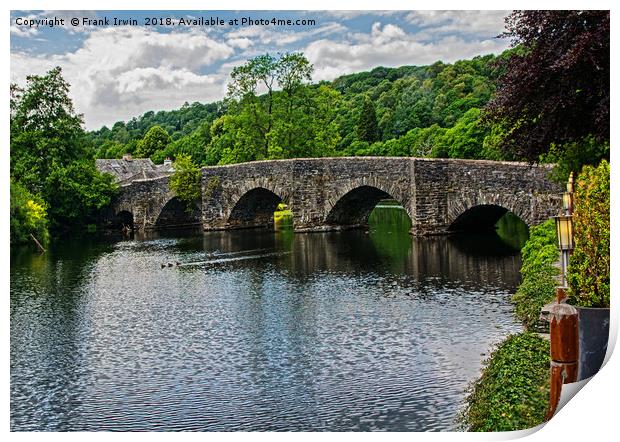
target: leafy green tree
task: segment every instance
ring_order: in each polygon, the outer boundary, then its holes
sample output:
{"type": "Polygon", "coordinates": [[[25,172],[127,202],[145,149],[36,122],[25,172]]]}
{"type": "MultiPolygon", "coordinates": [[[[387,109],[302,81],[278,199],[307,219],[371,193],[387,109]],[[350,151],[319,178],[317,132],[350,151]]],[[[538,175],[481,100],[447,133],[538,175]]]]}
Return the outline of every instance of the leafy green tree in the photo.
{"type": "Polygon", "coordinates": [[[69,85],[62,77],[60,68],[54,68],[43,76],[28,76],[25,89],[11,85],[11,177],[14,183],[23,186],[31,193],[42,196],[49,220],[50,229],[57,231],[82,226],[96,221],[99,210],[110,202],[116,188],[112,181],[112,176],[101,174],[96,170],[91,151],[87,149],[86,137],[82,127],[82,116],[75,113],[69,94],[69,85]]]}
{"type": "Polygon", "coordinates": [[[243,65],[233,69],[228,87],[228,96],[229,116],[223,130],[235,132],[235,138],[226,137],[218,139],[217,143],[227,142],[226,147],[220,147],[222,153],[222,161],[227,162],[242,159],[257,159],[290,157],[299,142],[298,132],[304,131],[305,125],[299,120],[306,116],[307,104],[303,97],[306,91],[304,82],[310,80],[313,68],[305,57],[298,53],[286,53],[276,57],[266,54],[255,57],[243,65]],[[259,97],[256,92],[260,89],[266,90],[266,94],[259,97]]]}
{"type": "Polygon", "coordinates": [[[476,108],[472,108],[465,113],[452,128],[446,130],[442,140],[443,144],[448,147],[448,155],[452,158],[468,158],[472,159],[481,158],[482,148],[486,131],[484,127],[480,122],[480,110],[476,108]]]}
{"type": "Polygon", "coordinates": [[[23,186],[11,180],[10,187],[10,240],[11,244],[18,244],[32,241],[29,235],[33,235],[36,239],[42,243],[46,243],[49,237],[48,230],[48,222],[45,204],[41,198],[32,194],[23,186]]]}
{"type": "Polygon", "coordinates": [[[11,176],[34,193],[40,193],[44,183],[52,168],[64,167],[86,154],[84,147],[84,133],[81,127],[83,117],[75,113],[71,100],[68,95],[69,85],[62,77],[60,67],[56,67],[43,76],[32,75],[27,77],[26,87],[22,89],[16,85],[11,85],[11,176]]]}
{"type": "Polygon", "coordinates": [[[74,228],[96,223],[99,217],[100,210],[109,205],[117,190],[117,186],[112,175],[99,173],[91,160],[84,159],[73,162],[67,166],[54,168],[46,180],[43,195],[49,207],[48,211],[51,219],[51,227],[57,231],[67,231],[74,228]]]}
{"type": "Polygon", "coordinates": [[[585,165],[590,165],[595,166],[599,164],[601,158],[609,158],[610,154],[610,143],[597,141],[595,137],[590,135],[579,141],[566,143],[562,145],[552,144],[548,153],[541,157],[542,162],[557,164],[554,170],[554,178],[559,182],[566,182],[571,172],[580,170],[585,165]]]}
{"type": "Polygon", "coordinates": [[[201,196],[201,175],[200,170],[192,161],[191,156],[183,154],[179,154],[173,164],[174,168],[174,172],[169,179],[169,183],[171,190],[175,193],[177,197],[187,205],[187,210],[192,210],[193,203],[199,200],[201,196]]]}
{"type": "Polygon", "coordinates": [[[576,182],[574,197],[574,214],[573,218],[574,240],[575,247],[572,253],[567,273],[567,277],[569,289],[568,298],[570,303],[586,307],[609,307],[610,299],[610,164],[604,160],[597,167],[586,165],[582,170],[576,182]]]}
{"type": "Polygon", "coordinates": [[[379,129],[374,104],[369,96],[364,96],[364,99],[359,117],[357,127],[357,136],[360,141],[365,141],[369,143],[372,143],[380,139],[379,129]]]}
{"type": "Polygon", "coordinates": [[[167,157],[174,158],[181,154],[185,154],[191,156],[194,162],[199,165],[207,165],[207,148],[211,140],[210,121],[204,121],[191,134],[183,136],[177,140],[172,142],[165,148],[154,153],[151,157],[154,162],[158,164],[163,162],[167,157]]]}
{"type": "Polygon", "coordinates": [[[143,138],[138,144],[136,153],[138,157],[147,158],[151,157],[157,153],[166,149],[171,141],[169,134],[165,129],[158,125],[157,125],[150,128],[143,138]]]}

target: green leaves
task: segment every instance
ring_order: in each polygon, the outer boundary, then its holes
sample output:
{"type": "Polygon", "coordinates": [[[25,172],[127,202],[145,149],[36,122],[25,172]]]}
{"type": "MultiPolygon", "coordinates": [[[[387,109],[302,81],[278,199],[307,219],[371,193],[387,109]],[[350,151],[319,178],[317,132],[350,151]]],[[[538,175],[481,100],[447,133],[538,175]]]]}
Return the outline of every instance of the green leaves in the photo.
{"type": "Polygon", "coordinates": [[[78,160],[65,167],[55,167],[46,179],[43,194],[49,206],[49,212],[53,228],[58,231],[68,230],[75,227],[80,227],[97,222],[99,211],[109,205],[118,188],[111,175],[100,173],[95,167],[93,160],[78,160]]]}
{"type": "Polygon", "coordinates": [[[11,176],[32,192],[40,193],[52,167],[63,167],[87,154],[84,145],[84,132],[81,127],[82,116],[75,114],[71,100],[68,95],[69,85],[62,77],[60,68],[56,67],[43,76],[32,75],[27,77],[26,88],[21,88],[16,85],[11,85],[11,176]]]}
{"type": "Polygon", "coordinates": [[[173,164],[174,172],[169,179],[170,187],[179,199],[187,204],[187,210],[193,210],[192,204],[201,198],[201,185],[200,187],[201,176],[200,170],[192,161],[191,156],[183,154],[179,154],[173,164]]]}
{"type": "Polygon", "coordinates": [[[574,210],[573,223],[575,247],[570,259],[567,275],[569,290],[568,297],[571,304],[587,307],[609,307],[610,299],[610,166],[608,162],[603,160],[598,167],[584,166],[576,181],[574,197],[574,210]]]}
{"type": "MultiPolygon", "coordinates": [[[[44,210],[40,210],[31,204],[22,205],[25,190],[41,196],[44,201],[32,200],[47,211],[50,227],[56,231],[72,229],[97,221],[99,210],[108,205],[117,188],[112,181],[112,176],[99,174],[90,153],[86,150],[85,133],[81,127],[82,117],[76,114],[68,94],[70,85],[62,78],[61,70],[58,66],[43,76],[28,76],[25,89],[11,85],[11,165],[12,189],[20,189],[23,185],[24,191],[16,190],[11,222],[16,232],[25,226],[30,230],[36,231],[44,238],[47,224],[44,210]]],[[[15,232],[15,237],[22,236],[15,232]]]]}
{"type": "Polygon", "coordinates": [[[535,325],[540,315],[541,308],[555,298],[555,288],[558,284],[556,277],[559,273],[559,269],[555,266],[559,257],[559,253],[556,246],[555,225],[553,220],[549,220],[530,229],[530,236],[521,251],[522,257],[522,265],[521,269],[522,281],[512,299],[515,306],[515,315],[529,328],[535,325]]]}
{"type": "Polygon", "coordinates": [[[368,95],[365,94],[360,114],[358,120],[356,133],[359,140],[365,142],[372,143],[380,140],[380,134],[376,116],[375,107],[372,101],[368,95]]]}
{"type": "Polygon", "coordinates": [[[150,128],[143,138],[138,144],[136,153],[138,157],[148,158],[161,151],[164,151],[171,141],[170,137],[165,129],[157,125],[150,128]]]}
{"type": "Polygon", "coordinates": [[[40,242],[45,243],[48,239],[48,223],[45,205],[41,198],[34,195],[21,185],[11,180],[10,187],[10,240],[11,244],[25,243],[31,241],[30,234],[34,235],[40,242]]]}
{"type": "Polygon", "coordinates": [[[485,364],[481,378],[474,383],[466,400],[468,406],[461,417],[470,431],[510,431],[530,428],[543,422],[548,402],[549,392],[549,343],[536,334],[527,332],[510,336],[497,347],[485,364]]]}

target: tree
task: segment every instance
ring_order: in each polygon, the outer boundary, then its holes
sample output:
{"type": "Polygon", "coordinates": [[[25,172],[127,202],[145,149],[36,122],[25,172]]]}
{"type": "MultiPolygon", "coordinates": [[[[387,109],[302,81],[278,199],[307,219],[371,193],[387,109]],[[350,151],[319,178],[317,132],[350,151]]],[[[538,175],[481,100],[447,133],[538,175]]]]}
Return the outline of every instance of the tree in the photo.
{"type": "Polygon", "coordinates": [[[24,89],[12,83],[10,104],[11,124],[11,176],[35,194],[41,192],[43,184],[53,167],[63,167],[85,155],[84,133],[81,127],[83,117],[75,113],[69,94],[69,85],[62,77],[60,67],[56,67],[43,76],[32,75],[27,77],[27,83],[24,89]]]}
{"type": "Polygon", "coordinates": [[[147,158],[151,157],[158,152],[165,150],[171,141],[170,137],[167,131],[159,125],[155,125],[150,128],[143,138],[138,144],[136,153],[138,157],[147,158]]]}
{"type": "Polygon", "coordinates": [[[191,211],[193,203],[200,199],[201,195],[201,188],[200,184],[201,178],[200,170],[193,162],[190,155],[180,154],[176,159],[173,165],[174,169],[174,173],[169,177],[170,188],[180,200],[186,203],[187,209],[191,211]]]}
{"type": "Polygon", "coordinates": [[[99,218],[99,211],[110,204],[112,198],[116,192],[117,188],[112,175],[99,173],[91,160],[86,159],[73,162],[67,166],[54,168],[46,180],[42,195],[47,203],[53,229],[58,232],[71,230],[89,224],[95,224],[99,218]]]}
{"type": "Polygon", "coordinates": [[[463,115],[452,128],[446,130],[441,142],[448,148],[448,155],[452,158],[480,158],[483,151],[482,148],[486,131],[479,121],[480,110],[476,108],[472,108],[463,115]]]}
{"type": "MultiPolygon", "coordinates": [[[[98,211],[109,203],[116,190],[112,176],[97,171],[91,152],[86,149],[85,134],[81,126],[83,117],[75,113],[69,94],[69,84],[62,78],[61,70],[58,66],[43,76],[28,76],[26,88],[11,85],[11,177],[16,189],[22,186],[33,195],[32,201],[47,210],[51,229],[58,230],[82,226],[97,220],[98,211]]],[[[43,217],[43,211],[34,208],[31,203],[30,208],[43,217]]]]}
{"type": "Polygon", "coordinates": [[[515,11],[506,18],[506,31],[502,36],[513,40],[513,46],[518,46],[511,56],[502,63],[501,68],[505,70],[500,79],[495,98],[486,107],[486,118],[493,122],[505,125],[508,129],[502,145],[504,150],[519,157],[534,161],[549,150],[552,143],[558,146],[581,140],[591,134],[599,142],[609,141],[610,59],[610,11],[534,11],[515,11]]]}
{"type": "Polygon", "coordinates": [[[375,108],[374,104],[368,95],[365,95],[357,125],[357,135],[359,140],[371,143],[378,141],[380,137],[375,108]]]}
{"type": "Polygon", "coordinates": [[[297,119],[308,106],[307,101],[303,99],[304,82],[310,80],[313,67],[301,53],[285,53],[275,57],[269,54],[260,55],[233,69],[228,89],[229,117],[226,121],[225,129],[237,132],[232,144],[226,147],[227,151],[223,156],[225,161],[242,158],[257,159],[289,157],[287,150],[297,148],[293,145],[296,137],[295,133],[304,129],[297,119]],[[267,92],[262,96],[257,95],[260,88],[267,92]],[[281,91],[276,91],[276,85],[281,91]]]}

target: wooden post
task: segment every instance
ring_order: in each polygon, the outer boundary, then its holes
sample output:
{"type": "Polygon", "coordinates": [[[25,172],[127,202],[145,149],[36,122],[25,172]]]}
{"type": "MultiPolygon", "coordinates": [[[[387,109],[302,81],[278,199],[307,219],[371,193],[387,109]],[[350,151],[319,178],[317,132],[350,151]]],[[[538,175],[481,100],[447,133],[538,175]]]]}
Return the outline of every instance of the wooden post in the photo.
{"type": "Polygon", "coordinates": [[[562,384],[576,382],[577,378],[578,354],[578,313],[574,306],[563,303],[558,303],[551,306],[549,310],[550,324],[551,371],[550,394],[550,399],[549,406],[545,420],[549,420],[554,414],[558,405],[561,393],[562,384]]]}

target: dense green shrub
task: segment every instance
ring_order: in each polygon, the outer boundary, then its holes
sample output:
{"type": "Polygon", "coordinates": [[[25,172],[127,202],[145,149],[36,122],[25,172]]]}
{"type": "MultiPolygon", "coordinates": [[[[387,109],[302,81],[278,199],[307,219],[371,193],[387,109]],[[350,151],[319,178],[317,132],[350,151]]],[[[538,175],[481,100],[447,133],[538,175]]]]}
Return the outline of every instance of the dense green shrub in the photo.
{"type": "Polygon", "coordinates": [[[587,307],[609,307],[610,297],[610,167],[608,162],[603,160],[598,167],[584,166],[576,182],[574,197],[574,211],[573,222],[575,247],[569,263],[567,276],[569,289],[568,300],[571,304],[587,307]]]}
{"type": "Polygon", "coordinates": [[[470,431],[510,431],[530,428],[543,422],[549,398],[549,377],[550,355],[549,342],[533,333],[526,332],[510,336],[497,347],[485,364],[483,375],[473,386],[466,400],[467,406],[462,417],[470,431]]]}
{"type": "Polygon", "coordinates": [[[10,187],[10,240],[11,244],[25,243],[31,241],[30,234],[36,237],[40,242],[45,243],[48,239],[48,232],[47,228],[48,224],[47,215],[44,202],[38,197],[29,192],[25,187],[11,180],[10,187]]]}
{"type": "Polygon", "coordinates": [[[147,158],[152,156],[161,151],[164,151],[171,141],[171,139],[167,131],[160,126],[156,125],[151,127],[142,140],[138,141],[136,155],[139,157],[147,158]]]}
{"type": "Polygon", "coordinates": [[[530,237],[522,249],[522,265],[521,269],[522,281],[512,299],[515,306],[515,314],[527,327],[531,327],[537,322],[542,307],[553,300],[555,293],[555,288],[558,284],[556,280],[559,270],[555,265],[559,256],[556,244],[555,225],[553,220],[549,220],[530,229],[530,237]]]}
{"type": "Polygon", "coordinates": [[[48,205],[52,232],[65,232],[86,229],[89,224],[97,224],[102,209],[108,206],[119,188],[112,175],[98,172],[93,160],[79,160],[71,163],[65,167],[53,168],[46,180],[42,194],[48,205]]]}
{"type": "Polygon", "coordinates": [[[200,169],[193,162],[191,156],[183,154],[179,154],[174,163],[174,172],[169,178],[170,187],[175,193],[178,198],[186,204],[188,212],[193,210],[193,203],[200,199],[201,194],[200,179],[201,181],[200,169]]]}

